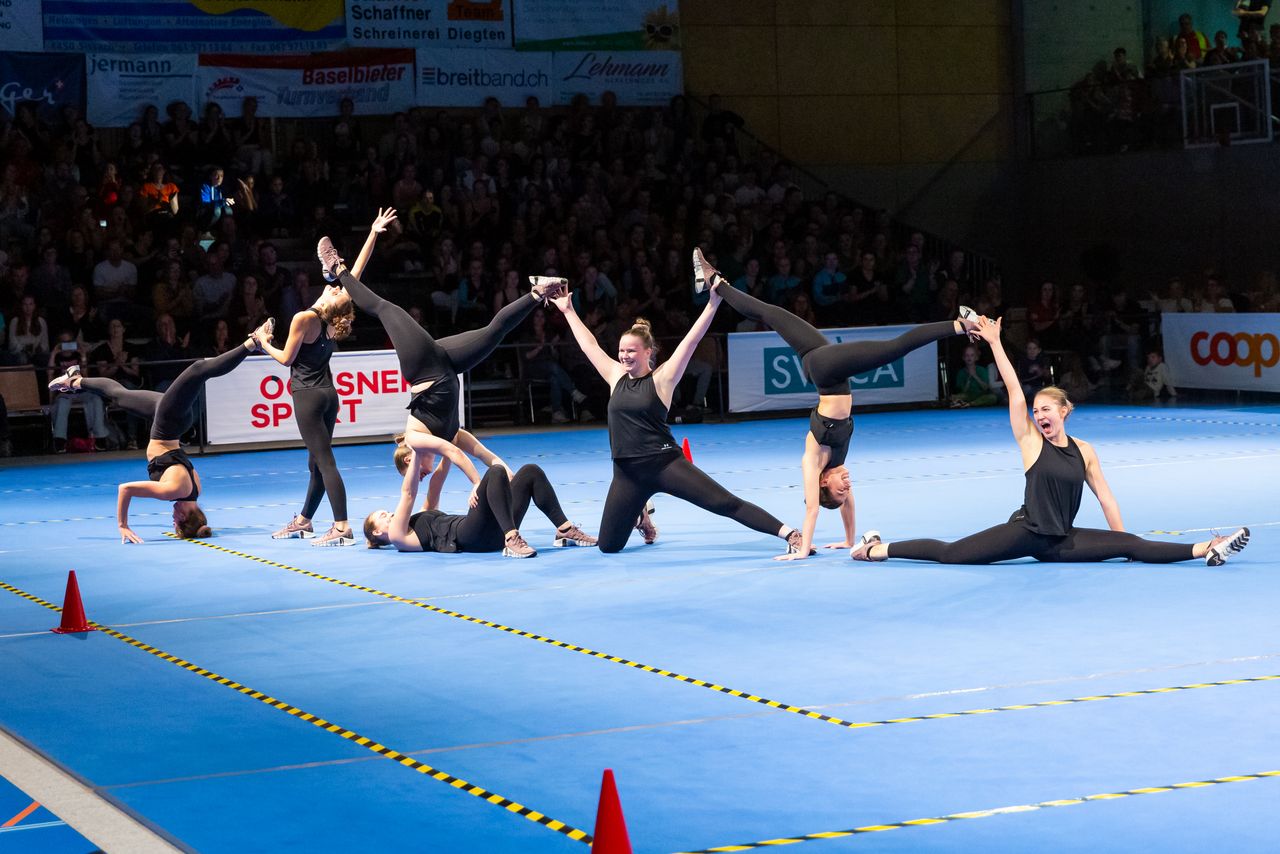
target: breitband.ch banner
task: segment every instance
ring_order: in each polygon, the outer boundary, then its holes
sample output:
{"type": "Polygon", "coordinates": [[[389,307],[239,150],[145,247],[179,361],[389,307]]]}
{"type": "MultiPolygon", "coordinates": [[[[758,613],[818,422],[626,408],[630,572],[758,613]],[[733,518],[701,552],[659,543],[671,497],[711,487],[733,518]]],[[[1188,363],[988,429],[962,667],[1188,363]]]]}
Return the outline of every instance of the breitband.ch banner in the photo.
{"type": "MultiPolygon", "coordinates": [[[[729,390],[729,409],[734,412],[752,412],[812,408],[818,401],[817,389],[805,374],[800,357],[776,332],[732,333],[728,336],[729,390]]],[[[903,358],[851,378],[849,384],[856,406],[938,400],[937,346],[925,346],[910,352],[903,358]]],[[[909,330],[911,326],[885,326],[820,330],[831,343],[894,338],[909,330]]]]}

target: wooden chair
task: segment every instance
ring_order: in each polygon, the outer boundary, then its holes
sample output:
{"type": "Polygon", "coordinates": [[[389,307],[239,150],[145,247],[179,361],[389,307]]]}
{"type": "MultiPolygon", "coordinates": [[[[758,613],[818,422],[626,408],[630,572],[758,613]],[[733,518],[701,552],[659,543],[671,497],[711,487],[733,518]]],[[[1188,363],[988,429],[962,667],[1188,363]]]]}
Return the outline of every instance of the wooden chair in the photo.
{"type": "Polygon", "coordinates": [[[41,401],[39,384],[35,368],[31,366],[24,366],[19,368],[10,368],[0,369],[0,396],[3,396],[11,425],[16,426],[22,421],[36,421],[41,433],[40,449],[48,450],[51,434],[51,425],[47,410],[41,401]]]}

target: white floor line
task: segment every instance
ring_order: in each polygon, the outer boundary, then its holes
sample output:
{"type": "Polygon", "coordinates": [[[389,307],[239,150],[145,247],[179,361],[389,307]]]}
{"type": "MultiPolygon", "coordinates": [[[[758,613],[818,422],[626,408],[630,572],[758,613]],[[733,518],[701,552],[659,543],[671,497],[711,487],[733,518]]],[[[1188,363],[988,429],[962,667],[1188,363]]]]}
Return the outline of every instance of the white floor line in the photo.
{"type": "Polygon", "coordinates": [[[0,729],[0,774],[104,851],[134,854],[172,854],[183,850],[161,836],[44,757],[0,729]]]}

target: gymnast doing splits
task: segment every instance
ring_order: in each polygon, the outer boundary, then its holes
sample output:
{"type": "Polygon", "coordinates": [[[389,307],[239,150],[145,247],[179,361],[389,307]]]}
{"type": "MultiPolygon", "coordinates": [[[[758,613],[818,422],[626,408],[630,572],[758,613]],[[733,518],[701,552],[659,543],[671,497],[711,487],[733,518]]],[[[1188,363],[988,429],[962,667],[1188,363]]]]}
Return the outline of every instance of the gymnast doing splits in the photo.
{"type": "Polygon", "coordinates": [[[960,308],[960,319],[920,325],[893,339],[830,343],[823,333],[785,308],[763,302],[733,287],[704,257],[700,249],[694,249],[695,290],[701,292],[708,288],[746,318],[768,324],[795,352],[811,382],[817,386],[819,399],[811,414],[801,463],[806,510],[798,548],[777,559],[786,560],[804,559],[815,553],[813,543],[820,507],[839,509],[845,532],[845,541],[827,544],[826,548],[851,548],[855,534],[855,507],[846,460],[853,429],[849,378],[893,362],[914,349],[954,335],[971,334],[977,329],[976,315],[967,307],[960,308]]]}
{"type": "Polygon", "coordinates": [[[542,469],[535,465],[523,465],[512,477],[504,466],[494,465],[488,469],[470,499],[471,507],[465,515],[447,514],[437,509],[413,510],[421,477],[418,447],[425,444],[421,432],[406,437],[404,446],[407,450],[400,500],[394,512],[380,510],[370,514],[363,525],[366,541],[370,549],[392,544],[398,551],[470,552],[479,553],[499,551],[508,558],[530,558],[538,554],[518,530],[531,500],[557,528],[551,544],[556,547],[596,545],[597,541],[567,519],[554,490],[542,469]]]}
{"type": "Polygon", "coordinates": [[[172,516],[175,533],[185,538],[205,538],[213,536],[205,514],[197,502],[202,487],[190,457],[181,449],[180,439],[194,424],[198,418],[197,404],[205,382],[230,372],[258,349],[256,341],[271,335],[275,323],[269,319],[241,345],[212,358],[199,360],[186,367],[164,392],[128,389],[114,379],[82,376],[78,365],[72,365],[67,372],[49,382],[50,390],[68,393],[90,392],[134,415],[153,420],[146,452],[148,480],[120,484],[118,488],[117,521],[122,543],[140,543],[144,541],[129,527],[128,514],[132,497],[143,497],[174,502],[172,516]]]}
{"type": "Polygon", "coordinates": [[[581,350],[612,390],[606,411],[614,475],[604,505],[599,537],[600,551],[614,554],[623,548],[633,527],[640,531],[646,544],[653,544],[659,533],[650,516],[649,499],[655,492],[665,492],[757,531],[784,538],[789,550],[799,548],[800,534],[758,506],[738,498],[687,460],[679,449],[666,422],[673,394],[692,354],[711,324],[721,298],[716,293],[667,361],[655,368],[654,359],[657,348],[648,322],[638,318],[620,338],[617,361],[608,356],[579,317],[567,292],[550,300],[563,313],[581,350]]]}
{"type": "MultiPolygon", "coordinates": [[[[287,340],[282,348],[275,347],[269,338],[256,341],[263,352],[290,370],[289,384],[296,423],[308,453],[309,482],[301,511],[283,527],[272,534],[273,539],[314,538],[313,516],[327,494],[334,521],[329,531],[313,539],[312,546],[352,546],[356,541],[348,519],[345,485],[335,459],[332,443],[339,407],[339,400],[329,363],[338,342],[349,336],[354,318],[354,306],[350,296],[340,285],[329,285],[311,307],[295,314],[290,322],[287,340]]],[[[380,211],[352,268],[352,275],[359,278],[371,257],[377,238],[395,216],[392,212],[380,211]]]]}
{"type": "MultiPolygon", "coordinates": [[[[567,292],[567,280],[532,276],[532,292],[503,306],[486,327],[457,334],[436,341],[402,308],[378,296],[349,272],[343,260],[328,238],[324,237],[318,242],[317,252],[326,280],[339,282],[360,309],[377,317],[387,333],[396,352],[402,375],[411,385],[412,397],[408,407],[405,436],[414,438],[413,446],[419,455],[441,455],[462,470],[478,490],[481,478],[473,464],[454,442],[460,427],[458,414],[460,391],[457,375],[471,369],[490,354],[534,309],[551,295],[567,292]]],[[[394,209],[379,210],[373,229],[381,232],[397,218],[394,209]]],[[[430,468],[434,462],[430,460],[423,465],[430,468]]]]}
{"type": "Polygon", "coordinates": [[[1021,453],[1025,479],[1024,504],[1007,522],[950,543],[929,539],[883,543],[877,531],[867,531],[850,553],[855,560],[882,561],[890,557],[958,564],[988,564],[1027,556],[1043,562],[1098,562],[1116,558],[1149,563],[1169,563],[1203,558],[1209,566],[1220,566],[1248,545],[1249,529],[1242,527],[1228,535],[1193,544],[1152,541],[1125,532],[1118,504],[1102,472],[1098,456],[1090,444],[1067,434],[1065,427],[1073,406],[1061,388],[1049,386],[1036,393],[1029,418],[1026,400],[1014,368],[1000,344],[1001,323],[983,318],[978,333],[990,346],[1009,393],[1009,413],[1013,434],[1021,453]],[[1073,526],[1086,483],[1098,499],[1110,530],[1080,528],[1073,526]]]}

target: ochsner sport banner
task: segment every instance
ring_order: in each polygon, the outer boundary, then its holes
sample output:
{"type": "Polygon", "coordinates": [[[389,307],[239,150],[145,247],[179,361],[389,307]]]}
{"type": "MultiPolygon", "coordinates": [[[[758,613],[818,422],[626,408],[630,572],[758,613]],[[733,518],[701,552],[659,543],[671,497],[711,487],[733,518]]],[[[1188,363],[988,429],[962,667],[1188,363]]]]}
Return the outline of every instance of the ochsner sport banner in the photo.
{"type": "MultiPolygon", "coordinates": [[[[300,440],[288,385],[290,370],[268,357],[250,357],[232,372],[206,383],[207,430],[209,444],[300,440]]],[[[340,404],[335,437],[353,437],[384,435],[403,431],[410,397],[409,386],[401,374],[394,350],[338,352],[332,356],[331,367],[340,404]]],[[[459,400],[459,419],[463,420],[463,405],[459,400]]]]}
{"type": "Polygon", "coordinates": [[[677,0],[528,0],[514,0],[516,49],[526,51],[595,50],[678,50],[681,44],[677,0]]]}
{"type": "Polygon", "coordinates": [[[353,100],[356,114],[387,114],[412,107],[414,103],[414,52],[410,49],[389,50],[366,49],[336,52],[272,56],[205,54],[200,56],[196,76],[196,85],[200,110],[211,101],[218,102],[228,115],[239,115],[242,98],[252,95],[258,98],[260,115],[266,117],[331,117],[337,114],[340,101],[345,97],[353,100]]]}
{"type": "Polygon", "coordinates": [[[87,103],[86,118],[94,126],[119,128],[125,127],[138,120],[145,105],[154,105],[163,111],[167,104],[178,100],[190,104],[195,100],[194,80],[197,58],[194,54],[154,54],[150,55],[86,54],[87,103]]]}
{"type": "Polygon", "coordinates": [[[1178,387],[1280,392],[1280,314],[1246,314],[1224,313],[1189,314],[1164,313],[1161,322],[1165,360],[1169,368],[1172,384],[1178,387]]]}
{"type": "Polygon", "coordinates": [[[356,47],[382,46],[386,47],[425,46],[453,48],[475,48],[508,49],[512,48],[510,0],[347,0],[348,43],[356,47]]]}
{"type": "Polygon", "coordinates": [[[479,107],[488,96],[496,97],[503,106],[523,106],[529,96],[536,96],[544,106],[554,101],[552,54],[523,54],[512,51],[477,51],[419,48],[417,52],[417,104],[430,107],[479,107]]]}
{"type": "MultiPolygon", "coordinates": [[[[809,408],[817,403],[817,389],[805,376],[800,359],[789,345],[775,332],[731,333],[728,337],[729,387],[729,407],[734,413],[809,408]]],[[[851,378],[850,385],[856,405],[932,401],[938,399],[937,346],[924,346],[891,363],[851,378]]],[[[820,330],[833,343],[894,338],[914,327],[908,326],[882,326],[820,330]]]]}

